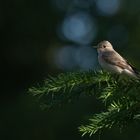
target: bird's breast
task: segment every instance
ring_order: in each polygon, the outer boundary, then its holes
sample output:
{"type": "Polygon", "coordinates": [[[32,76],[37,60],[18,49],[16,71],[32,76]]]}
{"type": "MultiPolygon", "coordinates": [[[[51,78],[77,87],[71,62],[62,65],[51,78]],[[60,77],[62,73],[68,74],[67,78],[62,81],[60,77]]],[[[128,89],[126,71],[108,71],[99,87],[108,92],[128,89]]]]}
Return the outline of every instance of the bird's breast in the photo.
{"type": "Polygon", "coordinates": [[[99,54],[98,56],[98,60],[100,65],[103,66],[105,62],[103,58],[102,59],[102,54],[99,54]]]}
{"type": "Polygon", "coordinates": [[[109,71],[117,73],[121,73],[123,71],[122,68],[119,67],[108,63],[103,59],[102,55],[98,55],[98,59],[99,63],[103,69],[105,69],[109,71]]]}

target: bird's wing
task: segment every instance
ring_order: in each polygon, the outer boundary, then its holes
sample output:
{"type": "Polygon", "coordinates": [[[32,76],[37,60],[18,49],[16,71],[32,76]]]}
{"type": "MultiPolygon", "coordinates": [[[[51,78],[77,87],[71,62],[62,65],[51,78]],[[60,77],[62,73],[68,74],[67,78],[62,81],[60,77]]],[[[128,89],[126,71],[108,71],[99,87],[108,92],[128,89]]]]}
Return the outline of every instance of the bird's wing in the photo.
{"type": "Polygon", "coordinates": [[[102,58],[106,63],[117,66],[123,69],[126,69],[132,72],[135,72],[134,68],[122,57],[116,52],[114,51],[107,51],[109,52],[105,52],[102,54],[102,58]]]}
{"type": "Polygon", "coordinates": [[[136,75],[140,76],[140,71],[131,64],[126,60],[125,60],[128,65],[130,65],[133,70],[134,71],[136,75]]]}

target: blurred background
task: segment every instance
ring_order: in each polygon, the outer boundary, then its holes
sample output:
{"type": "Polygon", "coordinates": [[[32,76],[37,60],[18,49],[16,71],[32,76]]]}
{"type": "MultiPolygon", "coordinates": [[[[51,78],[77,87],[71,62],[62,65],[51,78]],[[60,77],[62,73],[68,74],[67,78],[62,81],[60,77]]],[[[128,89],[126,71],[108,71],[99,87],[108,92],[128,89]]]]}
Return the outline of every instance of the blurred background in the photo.
{"type": "MultiPolygon", "coordinates": [[[[86,71],[90,69],[98,69],[97,55],[96,51],[91,46],[96,44],[103,40],[108,40],[113,44],[114,48],[118,51],[133,64],[140,69],[140,44],[140,0],[55,0],[12,0],[14,1],[6,0],[0,2],[0,52],[2,57],[1,60],[1,74],[0,109],[0,139],[4,140],[69,140],[73,139],[80,140],[87,140],[90,138],[86,136],[82,138],[79,133],[77,127],[83,123],[87,123],[86,119],[91,115],[98,112],[102,109],[101,104],[93,97],[86,97],[82,98],[75,103],[68,104],[48,111],[44,111],[40,109],[39,104],[34,101],[27,93],[28,88],[41,82],[49,75],[54,76],[62,72],[82,70],[82,71],[86,71]]],[[[115,140],[122,139],[132,140],[130,139],[138,140],[140,139],[139,126],[136,125],[120,132],[120,129],[114,129],[110,131],[105,131],[102,135],[97,134],[89,139],[115,140]]]]}

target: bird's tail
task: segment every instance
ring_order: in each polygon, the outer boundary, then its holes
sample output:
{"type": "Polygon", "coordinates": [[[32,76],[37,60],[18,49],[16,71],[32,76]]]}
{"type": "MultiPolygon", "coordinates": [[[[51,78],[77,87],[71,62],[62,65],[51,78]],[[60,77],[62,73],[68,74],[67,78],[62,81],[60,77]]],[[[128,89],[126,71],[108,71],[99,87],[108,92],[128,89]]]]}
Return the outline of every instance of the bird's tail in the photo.
{"type": "Polygon", "coordinates": [[[140,71],[131,65],[132,68],[138,80],[140,81],[140,71]]]}

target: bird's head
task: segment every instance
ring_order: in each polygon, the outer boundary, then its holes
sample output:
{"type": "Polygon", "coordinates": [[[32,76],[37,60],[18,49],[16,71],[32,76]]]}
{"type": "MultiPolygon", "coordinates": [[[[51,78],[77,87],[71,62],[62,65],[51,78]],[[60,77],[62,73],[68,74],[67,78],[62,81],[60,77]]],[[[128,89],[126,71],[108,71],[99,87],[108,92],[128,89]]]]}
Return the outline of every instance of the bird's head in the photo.
{"type": "Polygon", "coordinates": [[[100,52],[109,51],[113,50],[113,48],[112,44],[108,41],[102,41],[96,46],[92,46],[95,48],[97,48],[98,54],[100,52]]]}

